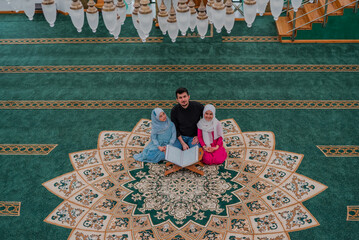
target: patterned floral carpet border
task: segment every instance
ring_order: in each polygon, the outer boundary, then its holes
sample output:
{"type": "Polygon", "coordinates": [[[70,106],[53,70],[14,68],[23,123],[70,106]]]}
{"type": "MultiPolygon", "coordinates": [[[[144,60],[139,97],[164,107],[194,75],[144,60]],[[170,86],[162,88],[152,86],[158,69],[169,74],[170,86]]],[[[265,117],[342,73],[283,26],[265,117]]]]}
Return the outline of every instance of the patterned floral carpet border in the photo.
{"type": "MultiPolygon", "coordinates": [[[[142,43],[142,40],[138,37],[119,37],[117,40],[112,37],[98,37],[96,38],[36,38],[14,39],[0,39],[0,45],[8,45],[31,44],[84,44],[105,43],[142,43]]],[[[163,37],[148,37],[145,42],[152,43],[159,43],[163,42],[163,37]]]]}
{"type": "Polygon", "coordinates": [[[359,146],[341,145],[318,145],[317,147],[321,150],[326,157],[359,157],[359,146]]]}
{"type": "Polygon", "coordinates": [[[226,36],[222,37],[222,42],[279,42],[279,37],[277,36],[226,36]]]}
{"type": "Polygon", "coordinates": [[[359,206],[347,206],[347,221],[359,221],[359,206]]]}
{"type": "Polygon", "coordinates": [[[21,202],[16,202],[0,201],[0,216],[20,216],[20,212],[21,202]]]}
{"type": "Polygon", "coordinates": [[[164,176],[165,170],[169,168],[164,163],[154,164],[134,161],[133,155],[142,151],[150,141],[151,121],[147,119],[141,119],[131,132],[117,131],[104,131],[99,134],[97,149],[86,150],[68,154],[74,170],[43,183],[49,191],[63,199],[62,203],[53,210],[44,221],[59,226],[73,229],[68,239],[93,239],[110,240],[125,239],[148,240],[192,240],[196,239],[207,240],[221,239],[232,240],[236,239],[249,240],[267,239],[290,240],[289,232],[302,230],[320,225],[314,216],[304,207],[303,202],[326,190],[326,186],[296,172],[304,156],[300,154],[275,149],[275,135],[269,131],[253,132],[242,132],[236,122],[232,119],[221,120],[224,131],[224,145],[228,153],[226,164],[200,167],[205,172],[203,176],[184,170],[164,176]]]}
{"type": "MultiPolygon", "coordinates": [[[[52,100],[48,101],[44,100],[22,101],[14,101],[9,100],[5,101],[0,101],[0,109],[152,109],[157,107],[165,109],[170,109],[177,103],[173,100],[52,100]]],[[[213,104],[216,108],[223,109],[359,109],[359,100],[196,100],[204,104],[213,104]]]]}
{"type": "Polygon", "coordinates": [[[304,65],[300,64],[294,65],[283,65],[279,64],[267,65],[235,65],[230,64],[226,65],[98,65],[60,66],[0,66],[0,73],[54,73],[77,72],[359,72],[359,65],[304,65]]]}
{"type": "Polygon", "coordinates": [[[48,155],[52,150],[56,148],[57,144],[0,144],[0,155],[48,155]]]}

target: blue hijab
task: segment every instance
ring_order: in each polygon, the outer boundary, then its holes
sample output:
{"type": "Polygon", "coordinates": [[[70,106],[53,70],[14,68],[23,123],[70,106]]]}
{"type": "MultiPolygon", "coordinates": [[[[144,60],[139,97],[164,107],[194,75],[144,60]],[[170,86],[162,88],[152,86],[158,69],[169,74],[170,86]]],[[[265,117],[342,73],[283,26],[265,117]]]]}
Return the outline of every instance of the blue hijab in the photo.
{"type": "Polygon", "coordinates": [[[152,134],[160,134],[166,131],[170,126],[170,121],[168,117],[167,118],[164,122],[159,120],[160,113],[163,112],[165,112],[160,108],[155,108],[152,112],[151,116],[152,124],[152,134]]]}

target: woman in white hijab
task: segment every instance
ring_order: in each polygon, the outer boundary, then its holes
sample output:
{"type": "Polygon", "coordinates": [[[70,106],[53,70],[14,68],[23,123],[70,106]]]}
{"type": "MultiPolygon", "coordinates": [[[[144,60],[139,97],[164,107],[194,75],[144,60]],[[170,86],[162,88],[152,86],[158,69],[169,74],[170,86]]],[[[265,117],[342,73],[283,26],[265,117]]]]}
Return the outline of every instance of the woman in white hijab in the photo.
{"type": "Polygon", "coordinates": [[[204,153],[202,160],[202,162],[209,165],[216,164],[222,164],[225,160],[227,158],[227,154],[223,146],[223,132],[221,124],[215,117],[215,108],[212,104],[207,104],[203,111],[203,118],[199,121],[197,125],[198,129],[198,139],[201,146],[203,147],[204,153]]]}
{"type": "Polygon", "coordinates": [[[151,117],[152,122],[151,123],[152,128],[151,129],[151,141],[145,148],[141,153],[134,155],[134,159],[140,161],[146,162],[157,163],[160,161],[165,159],[165,153],[167,145],[173,145],[177,137],[176,132],[175,126],[167,117],[163,110],[159,108],[155,108],[152,112],[151,117]]]}

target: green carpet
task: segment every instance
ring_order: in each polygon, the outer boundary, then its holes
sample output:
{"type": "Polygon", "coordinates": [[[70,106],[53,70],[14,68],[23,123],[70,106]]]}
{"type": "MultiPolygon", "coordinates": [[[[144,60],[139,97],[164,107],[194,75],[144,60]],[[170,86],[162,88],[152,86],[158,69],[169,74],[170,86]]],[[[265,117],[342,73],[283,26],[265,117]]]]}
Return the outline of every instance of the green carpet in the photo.
{"type": "MultiPolygon", "coordinates": [[[[270,158],[263,163],[242,157],[230,159],[223,165],[207,169],[206,183],[213,183],[213,175],[225,186],[232,185],[226,191],[214,188],[220,196],[217,204],[223,211],[216,211],[206,205],[205,210],[196,212],[192,209],[185,218],[175,214],[144,206],[144,201],[135,202],[136,196],[151,198],[148,192],[153,190],[136,187],[135,182],[151,185],[147,180],[160,175],[165,165],[134,165],[130,156],[123,156],[127,161],[115,160],[122,174],[131,174],[130,180],[118,173],[112,173],[116,187],[123,187],[120,192],[108,191],[108,201],[97,208],[96,213],[104,213],[97,220],[105,226],[111,226],[111,213],[119,218],[113,234],[120,232],[136,239],[180,239],[221,239],[232,236],[253,239],[253,234],[261,234],[269,239],[283,235],[284,239],[356,239],[358,222],[347,220],[347,206],[358,206],[358,157],[327,157],[315,146],[320,145],[359,145],[357,130],[358,109],[227,109],[219,108],[216,115],[219,120],[234,119],[243,133],[234,133],[244,137],[246,132],[272,132],[269,152],[286,151],[295,156],[303,154],[303,158],[295,171],[279,167],[281,171],[286,173],[285,181],[290,181],[294,175],[316,181],[315,188],[302,188],[319,194],[305,201],[289,196],[297,203],[288,207],[300,206],[305,213],[296,219],[302,219],[304,226],[314,226],[300,231],[279,222],[281,210],[274,210],[275,220],[267,232],[253,224],[263,222],[273,211],[268,210],[272,204],[259,197],[268,194],[256,191],[256,180],[267,178],[253,170],[260,167],[245,167],[249,163],[268,166],[270,158]],[[240,189],[251,189],[255,196],[251,201],[236,193],[235,186],[240,189]],[[241,182],[235,176],[243,173],[253,178],[252,186],[241,182]],[[121,211],[121,203],[139,207],[131,214],[121,211]],[[193,223],[192,234],[186,227],[190,219],[193,223]],[[229,212],[242,206],[245,213],[229,212]],[[234,168],[235,163],[240,164],[239,170],[234,168]],[[201,229],[197,236],[193,229],[201,229]],[[121,196],[121,192],[128,192],[126,196],[121,196]],[[254,232],[248,234],[246,227],[254,232]],[[328,186],[325,191],[319,186],[328,186]]],[[[276,72],[161,72],[79,73],[75,72],[55,73],[0,73],[0,100],[175,100],[174,91],[181,86],[188,87],[192,100],[359,100],[358,72],[309,71],[305,72],[288,71],[276,72]]],[[[123,131],[130,132],[141,119],[150,117],[150,109],[47,110],[29,109],[0,109],[0,144],[59,144],[49,155],[0,155],[2,166],[0,173],[0,201],[21,202],[20,216],[1,216],[0,235],[4,239],[67,239],[72,232],[59,219],[66,219],[66,209],[57,215],[53,211],[64,201],[41,185],[46,182],[73,171],[76,164],[72,165],[69,154],[98,148],[98,136],[103,131],[123,131]]],[[[357,44],[293,44],[267,43],[222,43],[222,35],[215,33],[203,41],[196,38],[183,38],[172,44],[165,35],[162,43],[52,44],[5,44],[0,46],[0,66],[119,65],[196,65],[203,64],[226,65],[235,64],[264,65],[268,64],[283,65],[299,64],[306,65],[359,65],[359,49],[357,44]]],[[[48,27],[42,16],[37,14],[33,22],[28,22],[23,15],[0,15],[1,39],[19,38],[87,38],[110,37],[103,29],[94,36],[86,26],[81,34],[77,34],[68,17],[59,15],[54,29],[48,27]]],[[[275,31],[272,19],[268,17],[256,22],[251,30],[237,28],[238,35],[275,36],[275,31]]],[[[200,186],[204,179],[182,171],[180,176],[172,176],[173,182],[184,177],[190,187],[193,182],[200,186]]],[[[76,219],[77,226],[89,226],[89,234],[96,234],[93,214],[86,224],[76,219]]],[[[126,24],[120,37],[136,37],[133,26],[126,24]]],[[[84,186],[89,187],[108,177],[105,172],[97,181],[83,180],[84,186]]],[[[77,215],[89,208],[78,204],[77,215]]],[[[272,187],[285,184],[266,180],[272,187]]],[[[162,36],[157,30],[153,30],[152,36],[162,36]]],[[[109,167],[107,161],[96,166],[109,167]]],[[[104,194],[100,190],[96,190],[99,199],[104,194]]],[[[248,145],[235,148],[249,150],[248,145]]],[[[83,172],[80,178],[87,179],[83,172]]]]}

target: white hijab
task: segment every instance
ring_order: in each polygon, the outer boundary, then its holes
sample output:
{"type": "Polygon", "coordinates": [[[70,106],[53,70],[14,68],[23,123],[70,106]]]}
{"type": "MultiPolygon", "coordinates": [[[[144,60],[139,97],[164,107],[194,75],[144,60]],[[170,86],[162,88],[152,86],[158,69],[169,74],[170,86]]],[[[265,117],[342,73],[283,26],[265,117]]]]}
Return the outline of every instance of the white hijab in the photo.
{"type": "Polygon", "coordinates": [[[206,145],[206,146],[210,147],[213,142],[214,139],[218,139],[219,137],[223,137],[223,133],[222,128],[220,123],[215,117],[215,108],[212,104],[207,104],[204,109],[203,112],[203,118],[198,122],[197,127],[202,130],[203,139],[206,145]],[[213,114],[213,119],[210,121],[206,121],[204,117],[206,111],[211,111],[213,114]],[[214,138],[213,140],[212,133],[213,131],[214,133],[214,138]]]}

